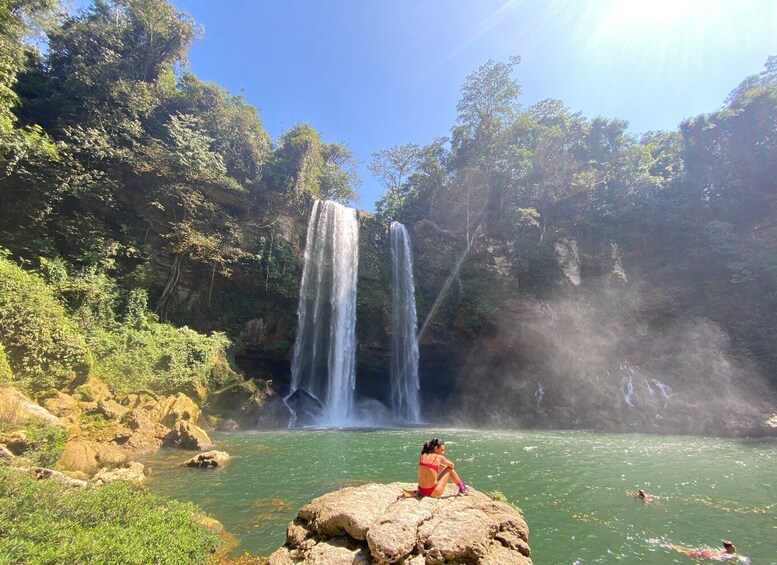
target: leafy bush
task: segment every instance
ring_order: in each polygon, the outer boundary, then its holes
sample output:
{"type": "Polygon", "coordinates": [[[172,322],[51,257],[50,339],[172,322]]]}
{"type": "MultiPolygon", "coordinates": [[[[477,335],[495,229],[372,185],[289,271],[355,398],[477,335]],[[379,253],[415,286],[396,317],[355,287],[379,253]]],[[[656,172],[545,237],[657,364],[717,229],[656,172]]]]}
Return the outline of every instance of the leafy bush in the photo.
{"type": "Polygon", "coordinates": [[[36,481],[28,476],[0,468],[0,563],[99,564],[160,564],[207,563],[219,542],[216,536],[208,533],[193,520],[199,512],[195,505],[166,500],[145,490],[137,490],[124,483],[112,483],[100,488],[71,489],[52,481],[36,481]]]}
{"type": "Polygon", "coordinates": [[[5,350],[1,342],[0,343],[0,386],[5,386],[11,383],[13,379],[13,374],[6,355],[5,350]]]}
{"type": "Polygon", "coordinates": [[[8,432],[21,431],[26,437],[29,448],[22,455],[31,465],[50,468],[59,460],[64,450],[67,439],[67,432],[61,428],[47,425],[33,420],[28,420],[20,424],[15,423],[12,418],[6,418],[5,414],[0,414],[0,435],[8,432]]]}
{"type": "Polygon", "coordinates": [[[26,271],[8,259],[8,253],[0,248],[0,342],[4,347],[7,360],[18,387],[25,391],[34,393],[53,388],[65,388],[74,381],[88,376],[91,365],[91,358],[84,339],[68,318],[65,309],[56,299],[51,290],[39,276],[26,271]]]}
{"type": "Polygon", "coordinates": [[[206,336],[186,327],[178,328],[168,324],[147,321],[139,327],[126,324],[118,325],[111,330],[96,331],[90,339],[96,360],[95,374],[117,392],[127,392],[146,388],[161,392],[185,391],[196,385],[211,387],[219,386],[226,375],[234,375],[229,366],[224,352],[231,342],[224,334],[218,333],[206,336]]]}

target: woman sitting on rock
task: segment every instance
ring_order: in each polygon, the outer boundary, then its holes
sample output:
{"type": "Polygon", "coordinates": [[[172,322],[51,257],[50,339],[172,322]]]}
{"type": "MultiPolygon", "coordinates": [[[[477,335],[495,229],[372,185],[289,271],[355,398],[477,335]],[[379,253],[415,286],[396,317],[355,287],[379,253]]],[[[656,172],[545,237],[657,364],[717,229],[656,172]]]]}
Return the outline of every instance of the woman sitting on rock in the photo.
{"type": "Polygon", "coordinates": [[[469,491],[454,469],[454,463],[444,457],[445,444],[442,440],[435,438],[425,442],[422,449],[418,466],[418,488],[414,491],[405,491],[405,496],[425,496],[437,498],[442,495],[449,479],[453,480],[459,488],[459,494],[466,495],[469,491]]]}

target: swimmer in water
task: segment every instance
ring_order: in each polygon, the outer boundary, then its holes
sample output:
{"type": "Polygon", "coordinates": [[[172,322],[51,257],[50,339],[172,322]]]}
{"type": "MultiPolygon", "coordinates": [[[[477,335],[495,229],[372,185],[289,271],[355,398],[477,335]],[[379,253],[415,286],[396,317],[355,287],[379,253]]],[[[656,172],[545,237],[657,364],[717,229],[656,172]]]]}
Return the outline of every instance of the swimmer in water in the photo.
{"type": "Polygon", "coordinates": [[[667,547],[679,552],[683,553],[692,557],[699,557],[720,560],[733,559],[736,555],[736,548],[731,541],[723,541],[723,549],[705,547],[699,548],[691,548],[683,546],[673,545],[668,545],[667,547]]]}
{"type": "Polygon", "coordinates": [[[656,498],[652,495],[647,494],[644,490],[640,489],[635,497],[635,498],[644,502],[650,502],[652,501],[656,498]]]}

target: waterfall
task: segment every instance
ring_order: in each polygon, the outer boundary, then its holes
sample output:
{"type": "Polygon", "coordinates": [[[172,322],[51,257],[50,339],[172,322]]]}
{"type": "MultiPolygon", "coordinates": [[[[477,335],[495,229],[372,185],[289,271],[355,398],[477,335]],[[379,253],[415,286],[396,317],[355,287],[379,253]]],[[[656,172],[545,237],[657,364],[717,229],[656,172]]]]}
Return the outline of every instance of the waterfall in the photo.
{"type": "Polygon", "coordinates": [[[331,201],[314,201],[308,227],[298,313],[298,325],[292,363],[291,395],[300,388],[321,403],[320,425],[346,425],[353,413],[355,376],[355,344],[356,292],[358,257],[358,224],[355,210],[331,201]]]}
{"type": "Polygon", "coordinates": [[[391,257],[392,261],[392,337],[390,370],[391,378],[391,399],[393,416],[402,422],[420,423],[420,411],[418,365],[419,353],[417,333],[417,321],[414,289],[412,256],[408,234],[404,225],[393,221],[390,227],[391,257]]]}

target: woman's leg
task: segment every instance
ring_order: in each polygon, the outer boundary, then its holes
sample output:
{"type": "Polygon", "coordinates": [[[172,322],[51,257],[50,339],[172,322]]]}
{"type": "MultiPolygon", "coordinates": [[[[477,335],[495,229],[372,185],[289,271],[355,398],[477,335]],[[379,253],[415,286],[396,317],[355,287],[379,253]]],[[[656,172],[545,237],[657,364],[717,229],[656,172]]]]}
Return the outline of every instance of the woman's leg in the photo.
{"type": "Polygon", "coordinates": [[[459,485],[461,481],[459,476],[452,467],[443,467],[438,476],[438,484],[435,490],[431,496],[434,497],[440,497],[443,493],[449,479],[453,480],[455,484],[459,485]]]}
{"type": "Polygon", "coordinates": [[[436,498],[442,496],[448,481],[452,473],[454,473],[453,469],[449,467],[444,467],[440,472],[438,476],[438,482],[437,486],[435,490],[430,496],[436,498]]]}

